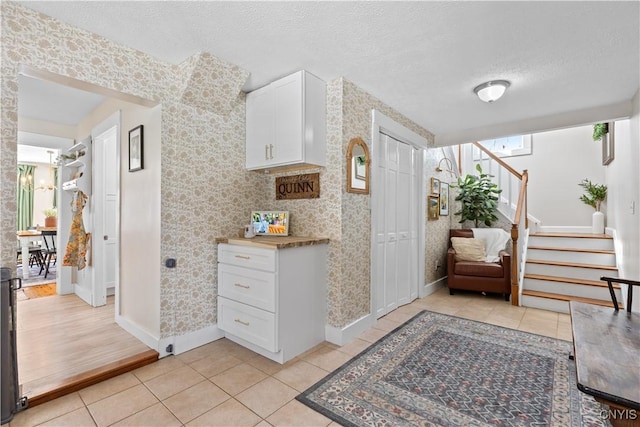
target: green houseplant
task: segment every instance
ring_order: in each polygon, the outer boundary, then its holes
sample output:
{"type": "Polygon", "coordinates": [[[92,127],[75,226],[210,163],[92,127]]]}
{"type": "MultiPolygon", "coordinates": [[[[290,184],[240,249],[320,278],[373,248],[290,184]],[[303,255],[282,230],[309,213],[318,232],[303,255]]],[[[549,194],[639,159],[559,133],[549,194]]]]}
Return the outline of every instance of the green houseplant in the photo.
{"type": "Polygon", "coordinates": [[[584,179],[579,185],[585,189],[586,193],[581,196],[580,199],[582,202],[594,208],[596,212],[600,212],[601,204],[607,197],[607,186],[602,184],[596,184],[592,183],[589,179],[584,179]]]}
{"type": "Polygon", "coordinates": [[[482,171],[480,164],[476,164],[476,169],[479,174],[479,176],[468,174],[463,178],[459,176],[456,187],[460,191],[454,200],[462,202],[461,209],[454,214],[461,217],[459,222],[462,223],[468,220],[474,222],[476,229],[481,223],[489,227],[498,220],[496,213],[499,198],[497,197],[502,191],[496,184],[491,181],[492,175],[486,174],[482,171]]]}
{"type": "Polygon", "coordinates": [[[598,141],[602,139],[608,132],[608,124],[606,123],[597,123],[593,125],[593,139],[594,141],[598,141]]]}
{"type": "Polygon", "coordinates": [[[588,179],[584,179],[579,185],[585,189],[586,193],[581,196],[580,200],[584,203],[596,209],[592,216],[592,233],[599,234],[604,234],[605,230],[604,224],[605,220],[605,215],[600,211],[601,203],[607,198],[607,186],[602,184],[594,184],[588,179]]]}

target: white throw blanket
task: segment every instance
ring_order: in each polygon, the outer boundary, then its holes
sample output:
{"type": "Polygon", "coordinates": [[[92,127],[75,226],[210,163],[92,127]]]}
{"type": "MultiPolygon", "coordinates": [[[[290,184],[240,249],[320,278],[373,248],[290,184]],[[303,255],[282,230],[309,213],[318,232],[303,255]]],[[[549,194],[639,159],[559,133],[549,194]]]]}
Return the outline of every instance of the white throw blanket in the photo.
{"type": "Polygon", "coordinates": [[[472,228],[473,233],[475,238],[483,241],[485,245],[486,262],[498,262],[500,259],[499,252],[505,249],[506,245],[510,238],[510,234],[505,231],[505,230],[497,228],[472,228]]]}

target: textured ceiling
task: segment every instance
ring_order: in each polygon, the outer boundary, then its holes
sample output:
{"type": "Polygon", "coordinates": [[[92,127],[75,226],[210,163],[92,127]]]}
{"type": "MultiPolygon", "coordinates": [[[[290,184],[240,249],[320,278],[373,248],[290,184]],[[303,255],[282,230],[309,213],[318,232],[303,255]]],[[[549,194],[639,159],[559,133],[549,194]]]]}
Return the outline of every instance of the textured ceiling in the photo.
{"type": "Polygon", "coordinates": [[[430,2],[223,2],[219,1],[89,2],[27,1],[23,5],[175,64],[198,52],[207,51],[252,73],[244,88],[248,92],[296,70],[305,69],[328,81],[343,76],[435,134],[437,144],[450,144],[488,137],[545,130],[622,117],[630,112],[630,100],[639,88],[640,60],[640,3],[636,1],[623,2],[430,2]],[[472,92],[474,86],[492,79],[511,80],[511,86],[503,98],[491,105],[479,101],[472,92]]]}

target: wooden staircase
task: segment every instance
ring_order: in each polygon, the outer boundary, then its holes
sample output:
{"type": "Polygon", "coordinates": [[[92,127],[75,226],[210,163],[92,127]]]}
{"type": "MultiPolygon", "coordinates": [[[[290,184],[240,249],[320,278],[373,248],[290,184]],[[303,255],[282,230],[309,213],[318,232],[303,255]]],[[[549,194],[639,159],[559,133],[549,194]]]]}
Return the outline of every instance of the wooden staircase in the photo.
{"type": "MultiPolygon", "coordinates": [[[[606,282],[598,280],[603,276],[617,277],[617,271],[613,239],[607,235],[576,233],[533,233],[529,237],[522,294],[521,305],[565,313],[569,313],[569,301],[573,300],[605,306],[613,307],[606,282]]],[[[621,302],[619,286],[615,285],[616,296],[621,302]]]]}

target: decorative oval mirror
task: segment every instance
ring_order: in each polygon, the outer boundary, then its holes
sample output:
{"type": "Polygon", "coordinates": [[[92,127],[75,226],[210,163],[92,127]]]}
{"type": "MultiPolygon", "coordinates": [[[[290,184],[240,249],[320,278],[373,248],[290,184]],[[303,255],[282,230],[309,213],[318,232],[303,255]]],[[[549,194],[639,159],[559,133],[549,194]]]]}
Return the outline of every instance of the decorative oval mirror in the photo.
{"type": "Polygon", "coordinates": [[[365,194],[369,194],[370,155],[366,143],[362,138],[357,137],[350,140],[347,151],[347,192],[365,194]]]}

